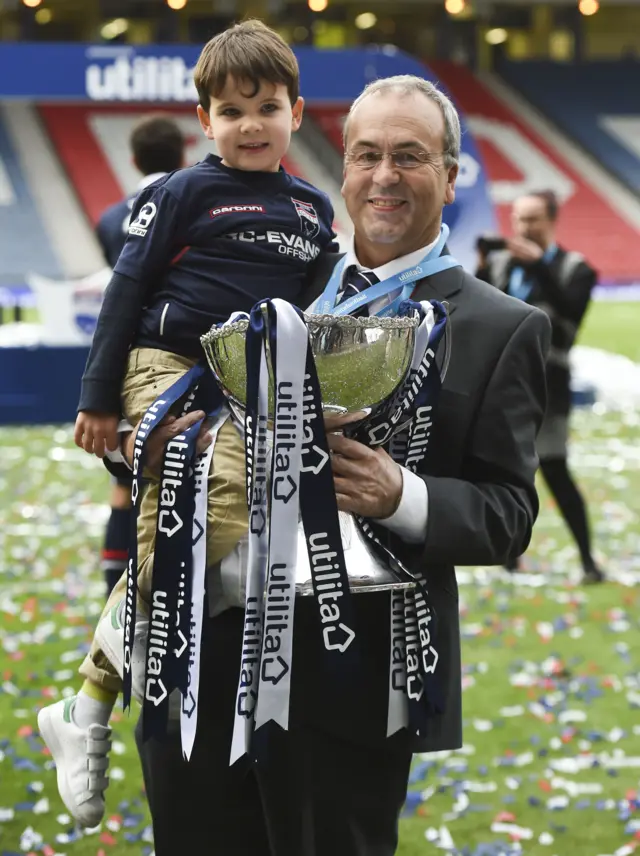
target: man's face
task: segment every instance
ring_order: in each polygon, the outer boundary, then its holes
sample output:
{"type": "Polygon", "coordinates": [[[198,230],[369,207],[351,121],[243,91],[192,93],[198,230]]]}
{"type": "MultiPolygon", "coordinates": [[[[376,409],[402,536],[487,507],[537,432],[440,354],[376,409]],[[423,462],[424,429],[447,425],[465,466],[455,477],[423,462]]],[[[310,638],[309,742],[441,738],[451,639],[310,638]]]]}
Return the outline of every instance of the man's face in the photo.
{"type": "Polygon", "coordinates": [[[525,196],[515,201],[512,210],[512,224],[514,232],[517,236],[533,241],[544,250],[553,241],[554,223],[548,216],[546,202],[540,198],[531,196],[525,196]]]}
{"type": "Polygon", "coordinates": [[[445,125],[439,105],[420,92],[402,96],[393,91],[369,96],[362,101],[349,120],[342,194],[354,226],[356,247],[360,261],[366,264],[382,263],[423,247],[436,238],[441,223],[442,207],[454,201],[457,166],[446,168],[443,154],[445,125]],[[396,168],[387,156],[375,167],[368,169],[360,168],[352,159],[369,151],[414,153],[425,161],[414,169],[396,168]]]}
{"type": "Polygon", "coordinates": [[[303,102],[300,97],[292,107],[286,85],[262,82],[259,91],[252,97],[250,83],[229,78],[223,91],[216,97],[212,96],[208,113],[198,106],[198,117],[206,136],[214,141],[224,165],[237,169],[249,171],[277,171],[290,143],[291,133],[299,128],[303,110],[303,102]]]}

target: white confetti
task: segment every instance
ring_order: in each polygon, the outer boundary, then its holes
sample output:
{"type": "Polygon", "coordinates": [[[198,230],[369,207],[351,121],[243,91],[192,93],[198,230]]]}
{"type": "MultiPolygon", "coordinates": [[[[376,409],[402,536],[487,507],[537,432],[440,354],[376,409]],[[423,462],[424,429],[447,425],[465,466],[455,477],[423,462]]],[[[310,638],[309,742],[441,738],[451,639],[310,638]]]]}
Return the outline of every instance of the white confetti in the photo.
{"type": "Polygon", "coordinates": [[[570,801],[568,796],[555,796],[548,799],[546,805],[549,810],[553,810],[562,809],[568,807],[570,801]]]}
{"type": "Polygon", "coordinates": [[[49,813],[50,808],[49,798],[44,797],[37,801],[33,808],[33,813],[37,815],[49,813]]]}
{"type": "Polygon", "coordinates": [[[493,730],[493,724],[490,720],[474,719],[472,723],[476,731],[483,732],[487,732],[493,730]]]}
{"type": "Polygon", "coordinates": [[[595,782],[591,783],[582,783],[566,780],[560,777],[552,777],[551,784],[554,789],[564,790],[572,797],[577,797],[583,795],[595,795],[603,793],[603,785],[595,782]]]}
{"type": "Polygon", "coordinates": [[[585,711],[576,709],[569,709],[563,711],[558,714],[558,722],[562,724],[585,722],[587,719],[587,715],[585,711]]]}
{"type": "Polygon", "coordinates": [[[525,708],[521,705],[514,705],[516,706],[503,707],[499,710],[499,714],[503,717],[508,718],[522,716],[525,712],[525,708]]]}
{"type": "Polygon", "coordinates": [[[491,831],[495,833],[503,833],[516,838],[521,839],[529,840],[533,838],[533,832],[530,828],[521,827],[515,824],[499,822],[494,822],[491,826],[491,831]]]}
{"type": "Polygon", "coordinates": [[[40,848],[43,843],[43,836],[35,831],[32,827],[28,827],[23,832],[20,839],[20,848],[25,851],[28,851],[40,848]]]}

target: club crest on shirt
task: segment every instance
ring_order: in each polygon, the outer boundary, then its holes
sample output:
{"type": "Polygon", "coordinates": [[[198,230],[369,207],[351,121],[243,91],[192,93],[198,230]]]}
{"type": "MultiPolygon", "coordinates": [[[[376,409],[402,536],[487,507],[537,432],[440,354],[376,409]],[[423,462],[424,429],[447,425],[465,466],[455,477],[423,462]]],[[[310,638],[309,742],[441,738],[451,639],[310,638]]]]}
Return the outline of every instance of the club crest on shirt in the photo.
{"type": "Polygon", "coordinates": [[[302,201],[297,200],[292,198],[292,202],[300,219],[301,231],[306,238],[314,238],[319,234],[320,226],[318,216],[312,204],[302,201]]]}

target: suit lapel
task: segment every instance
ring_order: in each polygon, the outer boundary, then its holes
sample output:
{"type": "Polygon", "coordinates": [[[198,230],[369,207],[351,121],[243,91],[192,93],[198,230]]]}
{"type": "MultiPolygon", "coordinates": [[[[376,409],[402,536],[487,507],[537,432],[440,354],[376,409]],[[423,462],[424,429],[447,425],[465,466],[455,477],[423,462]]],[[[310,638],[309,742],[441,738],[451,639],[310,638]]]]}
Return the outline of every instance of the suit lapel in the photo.
{"type": "Polygon", "coordinates": [[[435,300],[444,303],[450,316],[456,309],[456,301],[455,296],[461,291],[464,280],[464,271],[462,266],[445,270],[428,277],[418,282],[412,296],[414,301],[435,300]]]}

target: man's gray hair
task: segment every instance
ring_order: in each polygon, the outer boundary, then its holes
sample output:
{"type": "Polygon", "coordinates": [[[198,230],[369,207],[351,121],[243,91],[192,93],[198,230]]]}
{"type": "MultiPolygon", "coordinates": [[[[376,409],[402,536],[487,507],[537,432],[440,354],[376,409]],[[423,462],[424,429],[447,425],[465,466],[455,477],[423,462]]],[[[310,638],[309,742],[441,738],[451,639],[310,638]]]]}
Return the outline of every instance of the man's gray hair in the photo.
{"type": "Polygon", "coordinates": [[[365,98],[377,94],[384,94],[392,92],[405,96],[420,93],[438,104],[443,115],[445,127],[444,138],[445,164],[447,168],[457,164],[460,156],[461,134],[460,122],[457,110],[449,98],[438,89],[436,85],[429,81],[414,75],[397,75],[391,77],[379,79],[369,83],[352,104],[344,123],[343,132],[343,140],[346,150],[346,144],[349,121],[356,108],[365,98]]]}

